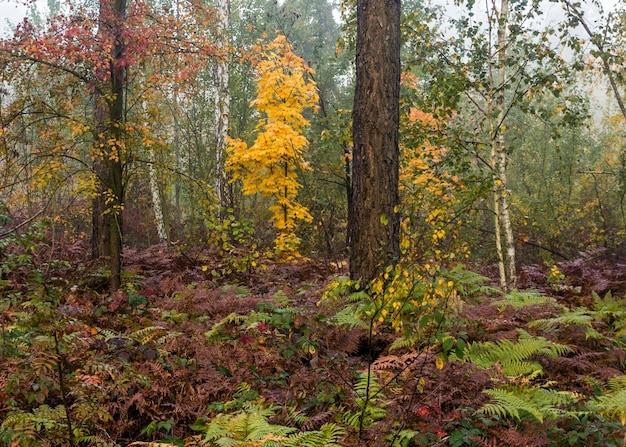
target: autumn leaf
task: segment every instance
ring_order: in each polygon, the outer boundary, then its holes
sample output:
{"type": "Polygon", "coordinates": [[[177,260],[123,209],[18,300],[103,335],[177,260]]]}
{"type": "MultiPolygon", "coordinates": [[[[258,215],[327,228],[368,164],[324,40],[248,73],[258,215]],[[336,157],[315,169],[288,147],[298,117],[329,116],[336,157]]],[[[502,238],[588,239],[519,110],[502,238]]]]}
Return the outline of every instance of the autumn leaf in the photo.
{"type": "Polygon", "coordinates": [[[259,194],[272,198],[276,203],[268,208],[273,214],[271,220],[278,233],[274,243],[278,252],[294,252],[301,241],[294,234],[298,221],[311,221],[312,217],[306,208],[297,202],[298,192],[301,186],[297,179],[299,170],[310,170],[309,165],[303,155],[309,141],[302,135],[303,128],[310,124],[303,114],[305,109],[314,107],[318,100],[315,83],[306,76],[311,70],[300,57],[295,55],[285,37],[279,35],[270,44],[259,44],[256,51],[262,55],[256,63],[258,90],[257,97],[251,103],[263,116],[256,125],[257,134],[254,142],[250,147],[243,140],[228,138],[226,167],[233,173],[233,181],[242,180],[242,193],[246,195],[259,194]]]}

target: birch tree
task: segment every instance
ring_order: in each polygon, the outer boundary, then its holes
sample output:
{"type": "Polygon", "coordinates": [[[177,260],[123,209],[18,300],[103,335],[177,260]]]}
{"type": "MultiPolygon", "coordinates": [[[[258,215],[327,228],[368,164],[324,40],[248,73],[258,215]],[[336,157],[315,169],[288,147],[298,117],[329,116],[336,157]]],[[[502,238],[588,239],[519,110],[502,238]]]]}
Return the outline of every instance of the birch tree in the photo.
{"type": "Polygon", "coordinates": [[[423,89],[431,102],[431,110],[447,110],[448,130],[455,135],[457,150],[471,156],[477,171],[482,171],[489,186],[495,248],[501,288],[508,290],[516,288],[516,235],[511,216],[511,200],[514,193],[509,187],[507,179],[508,155],[513,149],[511,142],[513,137],[523,138],[523,130],[516,130],[509,126],[510,113],[514,108],[530,114],[542,114],[545,106],[541,100],[543,94],[552,94],[559,102],[560,113],[566,114],[570,105],[577,107],[577,96],[571,85],[573,81],[569,65],[559,56],[558,44],[551,38],[557,31],[549,26],[541,27],[537,18],[542,15],[541,0],[530,2],[523,0],[487,0],[483,3],[466,2],[467,11],[457,19],[449,19],[439,30],[430,23],[422,22],[417,14],[408,25],[408,45],[415,53],[406,64],[421,70],[423,89]],[[450,37],[452,28],[456,34],[450,37]]]}
{"type": "Polygon", "coordinates": [[[216,0],[217,26],[217,46],[220,53],[216,64],[215,75],[215,130],[216,152],[216,190],[219,203],[224,207],[230,206],[232,198],[228,191],[228,180],[225,168],[226,147],[227,145],[226,138],[228,134],[230,110],[230,97],[229,86],[230,74],[228,61],[230,24],[230,0],[216,0]]]}
{"type": "Polygon", "coordinates": [[[490,35],[492,35],[491,26],[497,26],[497,50],[494,63],[489,63],[489,67],[495,66],[496,70],[490,69],[489,74],[489,94],[486,99],[486,112],[489,119],[489,134],[491,146],[491,167],[493,174],[493,199],[496,248],[500,281],[501,287],[505,290],[516,289],[516,282],[515,241],[509,211],[509,191],[507,185],[507,161],[506,146],[504,136],[504,122],[508,112],[505,106],[507,33],[509,8],[509,0],[501,0],[499,11],[494,0],[489,19],[490,35]]]}

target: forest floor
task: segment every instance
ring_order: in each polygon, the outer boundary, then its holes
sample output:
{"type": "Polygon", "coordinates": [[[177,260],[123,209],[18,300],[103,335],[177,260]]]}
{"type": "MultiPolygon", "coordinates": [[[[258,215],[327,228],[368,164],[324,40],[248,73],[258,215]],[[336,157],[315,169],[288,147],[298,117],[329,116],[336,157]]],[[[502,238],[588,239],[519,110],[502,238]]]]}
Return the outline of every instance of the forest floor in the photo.
{"type": "MultiPolygon", "coordinates": [[[[272,409],[263,417],[276,426],[292,426],[303,432],[339,427],[335,437],[339,446],[432,445],[470,446],[623,445],[625,427],[618,421],[626,416],[626,405],[593,415],[583,403],[610,391],[610,379],[626,374],[626,261],[604,251],[586,253],[576,260],[557,264],[561,277],[556,285],[545,266],[527,266],[521,269],[519,288],[536,290],[517,301],[500,293],[476,293],[462,297],[448,321],[446,332],[456,339],[463,337],[468,353],[471,346],[492,346],[494,351],[531,334],[544,342],[543,351],[519,356],[518,362],[532,362],[531,373],[507,374],[505,360],[489,362],[455,360],[451,355],[442,364],[438,359],[440,338],[420,342],[419,346],[389,350],[396,335],[392,330],[372,334],[367,328],[336,325],[332,318],[341,305],[320,303],[323,294],[346,271],[336,266],[307,259],[278,262],[258,262],[257,268],[230,274],[227,260],[209,251],[182,254],[162,245],[143,249],[127,249],[125,255],[126,287],[115,294],[106,293],[102,272],[84,261],[71,261],[48,286],[60,290],[53,309],[44,311],[53,322],[42,323],[26,342],[27,331],[22,329],[20,342],[3,335],[3,367],[0,373],[0,413],[5,435],[36,441],[16,445],[73,445],[63,442],[63,425],[73,419],[74,430],[117,445],[167,440],[172,445],[196,445],[219,414],[236,414],[261,408],[272,409]],[[551,404],[536,411],[519,403],[517,417],[514,409],[479,411],[494,397],[482,391],[500,386],[531,390],[550,389],[573,397],[569,404],[551,404]],[[71,409],[53,431],[52,424],[32,427],[26,436],[25,422],[11,424],[10,414],[40,415],[40,408],[57,408],[63,404],[71,409]],[[38,347],[38,340],[53,331],[55,346],[38,347]],[[551,342],[565,345],[568,349],[548,356],[551,342]],[[362,376],[370,370],[374,378],[364,390],[362,376]]],[[[18,326],[20,304],[15,299],[1,308],[2,331],[18,326]]],[[[18,275],[3,291],[20,289],[20,297],[28,293],[27,275],[21,277],[24,283],[18,286],[18,275]]],[[[89,445],[89,437],[76,437],[75,445],[89,445]]],[[[78,245],[68,252],[81,253],[84,248],[78,245]]],[[[250,441],[236,445],[264,445],[250,441]]]]}

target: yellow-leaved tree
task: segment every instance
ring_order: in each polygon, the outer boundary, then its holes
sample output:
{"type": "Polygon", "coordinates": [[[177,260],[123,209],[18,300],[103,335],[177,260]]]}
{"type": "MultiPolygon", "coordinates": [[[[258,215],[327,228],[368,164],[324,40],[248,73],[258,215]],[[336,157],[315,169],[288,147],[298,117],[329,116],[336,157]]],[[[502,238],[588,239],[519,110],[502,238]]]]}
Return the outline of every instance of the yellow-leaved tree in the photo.
{"type": "Polygon", "coordinates": [[[256,127],[257,136],[251,147],[239,139],[228,139],[226,168],[233,172],[233,181],[241,179],[243,195],[259,194],[273,198],[275,202],[269,209],[273,214],[272,222],[278,233],[275,241],[277,252],[296,252],[300,241],[295,232],[298,220],[311,221],[312,217],[306,207],[297,202],[298,191],[301,187],[297,177],[299,171],[311,169],[303,156],[308,143],[302,131],[310,123],[303,115],[305,109],[314,107],[318,100],[315,84],[307,75],[311,70],[302,59],[294,54],[291,46],[284,36],[279,35],[271,43],[254,48],[260,56],[256,65],[258,89],[257,97],[249,104],[259,110],[260,120],[256,127]]]}

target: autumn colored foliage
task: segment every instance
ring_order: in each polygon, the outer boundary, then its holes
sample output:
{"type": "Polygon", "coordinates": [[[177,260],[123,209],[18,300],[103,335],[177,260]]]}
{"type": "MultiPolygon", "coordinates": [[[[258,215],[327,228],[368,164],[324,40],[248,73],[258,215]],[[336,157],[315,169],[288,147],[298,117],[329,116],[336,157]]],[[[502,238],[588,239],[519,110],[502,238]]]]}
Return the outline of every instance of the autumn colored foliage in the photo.
{"type": "MultiPolygon", "coordinates": [[[[219,14],[200,1],[65,2],[44,21],[32,11],[0,44],[0,447],[216,447],[344,447],[623,446],[626,432],[626,157],[623,146],[624,116],[610,109],[592,122],[580,74],[606,75],[588,70],[599,60],[604,71],[623,66],[623,14],[613,15],[587,47],[577,36],[568,36],[578,58],[565,67],[552,48],[572,23],[550,33],[526,28],[539,9],[529,2],[509,0],[507,63],[499,64],[506,81],[506,111],[486,108],[502,92],[487,74],[496,66],[494,48],[477,19],[481,5],[462,1],[463,18],[444,17],[421,2],[403,1],[399,180],[400,254],[371,281],[349,280],[350,231],[353,161],[350,118],[353,88],[354,2],[342,2],[341,25],[331,0],[224,1],[219,14]],[[499,289],[494,187],[510,203],[512,248],[516,251],[517,290],[499,289]],[[505,158],[506,184],[498,176],[489,152],[496,135],[505,158]],[[106,237],[117,240],[119,258],[97,246],[106,237]],[[109,223],[108,231],[97,233],[101,220],[109,223]]],[[[497,25],[498,2],[490,2],[488,24],[497,25]]],[[[385,213],[368,217],[386,227],[391,220],[385,213]]]]}
{"type": "Polygon", "coordinates": [[[269,44],[255,46],[258,59],[255,65],[258,78],[258,96],[250,105],[258,110],[262,117],[256,127],[255,142],[250,146],[240,139],[229,139],[227,168],[233,172],[233,180],[242,179],[242,194],[259,194],[272,197],[275,203],[268,208],[273,213],[272,222],[278,232],[275,242],[277,251],[295,251],[300,241],[295,233],[297,220],[311,221],[312,217],[304,206],[297,202],[298,190],[302,187],[298,181],[298,172],[311,169],[305,159],[306,139],[302,129],[310,124],[304,115],[305,110],[316,105],[318,99],[314,82],[306,76],[311,70],[302,59],[294,54],[290,45],[284,36],[278,36],[269,44]]]}

